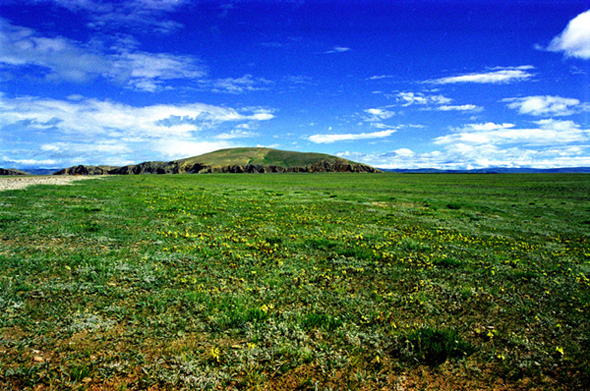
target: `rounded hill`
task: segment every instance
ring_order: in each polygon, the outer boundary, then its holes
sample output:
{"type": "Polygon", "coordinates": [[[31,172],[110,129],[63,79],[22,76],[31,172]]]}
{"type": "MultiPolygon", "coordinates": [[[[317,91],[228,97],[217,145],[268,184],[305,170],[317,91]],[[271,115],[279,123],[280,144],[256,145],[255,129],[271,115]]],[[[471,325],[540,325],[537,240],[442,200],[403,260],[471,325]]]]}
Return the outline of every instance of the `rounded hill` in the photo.
{"type": "Polygon", "coordinates": [[[159,174],[200,173],[266,173],[299,172],[366,172],[373,173],[381,171],[370,166],[327,154],[286,151],[268,148],[231,148],[216,151],[197,156],[167,162],[153,161],[121,167],[95,166],[78,166],[68,168],[58,171],[56,175],[98,175],[159,174]]]}

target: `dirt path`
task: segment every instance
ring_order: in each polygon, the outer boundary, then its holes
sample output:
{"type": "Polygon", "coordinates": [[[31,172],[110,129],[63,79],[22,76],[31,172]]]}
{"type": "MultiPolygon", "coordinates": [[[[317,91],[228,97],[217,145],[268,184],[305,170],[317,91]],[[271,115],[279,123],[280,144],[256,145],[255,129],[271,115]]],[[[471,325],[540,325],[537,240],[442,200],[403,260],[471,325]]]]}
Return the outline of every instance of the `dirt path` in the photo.
{"type": "Polygon", "coordinates": [[[4,177],[0,177],[0,191],[26,188],[27,186],[40,184],[61,185],[68,184],[74,181],[97,178],[97,176],[89,177],[91,176],[34,176],[30,177],[26,176],[8,176],[4,177]]]}

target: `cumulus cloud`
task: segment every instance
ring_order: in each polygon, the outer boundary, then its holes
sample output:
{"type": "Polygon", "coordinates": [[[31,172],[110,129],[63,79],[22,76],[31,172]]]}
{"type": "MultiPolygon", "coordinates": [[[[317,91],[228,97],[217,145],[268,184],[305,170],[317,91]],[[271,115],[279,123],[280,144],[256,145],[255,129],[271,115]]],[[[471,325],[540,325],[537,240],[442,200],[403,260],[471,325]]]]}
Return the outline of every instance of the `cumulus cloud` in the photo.
{"type": "Polygon", "coordinates": [[[553,39],[547,48],[547,50],[555,52],[563,52],[566,57],[571,57],[585,59],[590,59],[590,9],[572,19],[561,33],[553,39]]]}
{"type": "Polygon", "coordinates": [[[174,155],[173,145],[185,146],[177,154],[182,156],[189,146],[199,146],[196,151],[218,146],[227,147],[230,139],[254,135],[246,129],[259,122],[271,119],[275,117],[269,110],[260,108],[236,109],[197,103],[178,105],[166,105],[132,106],[116,102],[82,98],[72,101],[24,97],[9,99],[0,94],[0,135],[8,138],[9,143],[18,144],[20,139],[35,140],[39,143],[38,152],[54,159],[71,163],[79,154],[86,164],[94,158],[101,163],[117,156],[121,159],[131,160],[167,158],[174,155]],[[236,129],[223,136],[227,126],[236,129]]]}
{"type": "Polygon", "coordinates": [[[572,121],[561,121],[550,119],[534,122],[539,126],[532,128],[517,128],[512,124],[496,124],[492,123],[480,124],[470,124],[463,127],[450,134],[438,137],[434,141],[435,144],[444,145],[467,146],[484,145],[498,145],[515,144],[531,146],[548,146],[590,141],[590,130],[580,129],[580,126],[572,121]]]}
{"type": "Polygon", "coordinates": [[[517,109],[520,114],[525,114],[539,116],[545,116],[549,115],[554,116],[567,116],[575,113],[575,109],[580,106],[580,102],[578,99],[566,98],[555,96],[527,96],[529,97],[517,98],[511,98],[503,99],[503,102],[508,102],[508,107],[512,109],[517,109]]]}
{"type": "Polygon", "coordinates": [[[549,148],[532,148],[519,146],[503,148],[489,144],[479,145],[460,144],[456,145],[445,145],[443,149],[424,153],[417,153],[406,148],[400,148],[391,152],[379,153],[344,152],[337,155],[385,169],[412,169],[429,168],[459,170],[464,169],[477,169],[495,167],[507,167],[514,168],[525,167],[548,168],[586,166],[590,165],[590,151],[589,147],[565,146],[557,146],[549,148]]]}
{"type": "Polygon", "coordinates": [[[331,143],[341,141],[362,140],[369,139],[384,138],[390,136],[397,131],[394,129],[390,129],[382,131],[368,133],[346,134],[316,134],[309,137],[308,136],[308,140],[314,143],[320,144],[325,143],[331,143]]]}
{"type": "Polygon", "coordinates": [[[394,116],[395,116],[395,112],[390,111],[383,108],[371,108],[364,111],[369,115],[366,118],[367,121],[372,122],[380,121],[388,119],[394,116]]]}
{"type": "Polygon", "coordinates": [[[89,99],[74,102],[30,97],[13,99],[2,98],[0,105],[0,126],[24,120],[30,121],[33,127],[47,127],[48,123],[64,133],[74,133],[107,134],[111,132],[123,132],[128,136],[135,135],[145,137],[164,137],[202,130],[224,122],[261,121],[272,119],[274,116],[266,110],[257,109],[249,113],[243,113],[235,109],[221,107],[198,103],[179,105],[156,105],[137,107],[115,102],[89,99]]]}
{"type": "Polygon", "coordinates": [[[527,65],[526,66],[512,67],[500,67],[492,69],[488,72],[478,73],[473,73],[435,79],[430,81],[431,83],[438,84],[470,83],[485,84],[506,84],[514,82],[527,80],[535,75],[527,71],[535,68],[533,66],[527,65]]]}
{"type": "Polygon", "coordinates": [[[512,123],[501,123],[489,122],[468,124],[451,131],[447,134],[433,139],[432,143],[436,150],[421,153],[403,146],[387,152],[369,153],[349,151],[339,153],[337,155],[385,169],[414,169],[425,168],[448,169],[473,169],[495,167],[529,167],[546,168],[586,166],[590,165],[590,129],[585,129],[573,121],[553,119],[545,119],[533,122],[534,126],[526,127],[519,127],[512,123]]]}
{"type": "Polygon", "coordinates": [[[415,156],[416,155],[411,149],[405,148],[400,148],[392,152],[398,157],[407,158],[411,158],[415,156]]]}

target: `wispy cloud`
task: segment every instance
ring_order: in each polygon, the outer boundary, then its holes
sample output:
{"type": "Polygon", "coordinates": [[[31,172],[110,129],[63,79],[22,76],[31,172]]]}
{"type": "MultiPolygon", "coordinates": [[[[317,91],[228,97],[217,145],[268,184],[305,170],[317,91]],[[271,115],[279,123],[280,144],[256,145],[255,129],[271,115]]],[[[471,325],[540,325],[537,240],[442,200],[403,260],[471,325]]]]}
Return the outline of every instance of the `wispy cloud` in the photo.
{"type": "Polygon", "coordinates": [[[447,104],[452,102],[452,99],[445,97],[442,95],[427,95],[423,93],[417,92],[399,92],[394,96],[398,102],[402,102],[402,106],[421,105],[442,105],[447,104]]]}
{"type": "Polygon", "coordinates": [[[268,89],[273,83],[272,81],[262,78],[254,78],[251,74],[247,74],[239,78],[226,78],[214,80],[204,80],[199,83],[214,92],[221,93],[237,94],[268,89]]]}
{"type": "Polygon", "coordinates": [[[392,75],[375,75],[370,77],[369,76],[368,80],[375,80],[390,79],[396,77],[392,75]]]}
{"type": "Polygon", "coordinates": [[[382,131],[368,133],[344,134],[316,134],[309,137],[308,136],[308,140],[314,143],[320,144],[325,143],[332,143],[340,141],[362,140],[371,139],[383,138],[388,137],[397,131],[396,129],[390,129],[382,131]]]}
{"type": "Polygon", "coordinates": [[[553,39],[547,48],[547,50],[555,52],[563,52],[566,57],[571,57],[585,59],[590,59],[590,9],[572,19],[561,33],[553,39]]]}
{"type": "Polygon", "coordinates": [[[339,53],[343,53],[351,50],[351,49],[347,47],[337,46],[326,52],[324,53],[328,54],[339,53]]]}
{"type": "Polygon", "coordinates": [[[473,112],[478,111],[482,111],[483,109],[482,107],[470,104],[467,104],[463,105],[444,105],[436,107],[435,110],[442,111],[468,111],[473,112]]]}
{"type": "Polygon", "coordinates": [[[112,68],[106,75],[112,79],[117,80],[126,80],[129,87],[140,91],[151,92],[155,92],[161,89],[166,85],[166,81],[183,79],[188,80],[198,80],[206,75],[204,68],[196,59],[186,56],[181,56],[164,53],[128,52],[109,56],[112,61],[112,68]]]}
{"type": "Polygon", "coordinates": [[[527,80],[535,75],[527,71],[529,71],[535,67],[526,64],[526,66],[512,67],[501,67],[492,69],[488,72],[478,73],[472,73],[430,80],[429,83],[440,84],[470,83],[487,84],[506,84],[514,82],[527,80]]]}
{"type": "Polygon", "coordinates": [[[423,110],[452,111],[467,111],[474,112],[483,110],[483,108],[472,104],[456,105],[451,105],[453,99],[444,96],[440,94],[427,94],[419,92],[404,91],[393,95],[388,95],[389,97],[393,97],[405,107],[416,105],[421,106],[423,110]]]}
{"type": "Polygon", "coordinates": [[[255,132],[239,129],[235,129],[229,132],[219,134],[214,137],[217,139],[224,140],[228,140],[242,138],[248,138],[257,137],[259,134],[255,132]]]}
{"type": "Polygon", "coordinates": [[[136,30],[150,28],[150,33],[157,32],[167,34],[174,32],[182,28],[184,26],[177,22],[166,18],[166,14],[177,10],[188,2],[184,0],[132,0],[121,2],[105,2],[97,0],[33,0],[40,2],[52,3],[76,13],[83,11],[90,20],[89,27],[102,31],[109,30],[113,30],[120,31],[126,29],[136,30]]]}
{"type": "Polygon", "coordinates": [[[565,116],[574,114],[577,109],[581,109],[585,107],[578,99],[569,98],[565,98],[558,96],[531,96],[519,98],[508,98],[501,100],[504,102],[508,102],[508,108],[515,109],[521,114],[525,114],[539,116],[565,116]]]}
{"type": "Polygon", "coordinates": [[[110,60],[102,54],[74,41],[61,37],[43,37],[31,29],[13,25],[4,19],[0,18],[0,67],[10,70],[21,67],[34,66],[40,68],[38,71],[47,78],[72,81],[85,81],[100,75],[104,75],[110,71],[110,60]]]}
{"type": "Polygon", "coordinates": [[[117,48],[108,52],[100,50],[100,46],[94,46],[62,37],[46,37],[31,29],[13,25],[0,17],[0,68],[10,71],[25,69],[32,66],[38,69],[28,76],[37,75],[46,79],[57,81],[84,82],[99,77],[142,91],[153,92],[164,87],[167,81],[177,79],[198,79],[206,75],[206,71],[197,59],[189,56],[181,56],[164,53],[151,53],[122,48],[117,48]]]}

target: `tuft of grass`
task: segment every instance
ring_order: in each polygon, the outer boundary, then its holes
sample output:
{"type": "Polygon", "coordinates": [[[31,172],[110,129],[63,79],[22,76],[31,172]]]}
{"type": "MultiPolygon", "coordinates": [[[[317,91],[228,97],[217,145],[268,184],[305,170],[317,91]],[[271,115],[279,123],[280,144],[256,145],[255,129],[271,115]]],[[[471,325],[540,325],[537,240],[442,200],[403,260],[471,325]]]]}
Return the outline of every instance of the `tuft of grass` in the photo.
{"type": "Polygon", "coordinates": [[[458,333],[451,329],[440,329],[429,327],[422,327],[408,333],[405,338],[405,344],[404,351],[406,358],[410,358],[419,362],[434,366],[442,364],[448,359],[452,359],[465,357],[474,352],[475,350],[468,342],[464,341],[458,333]]]}

